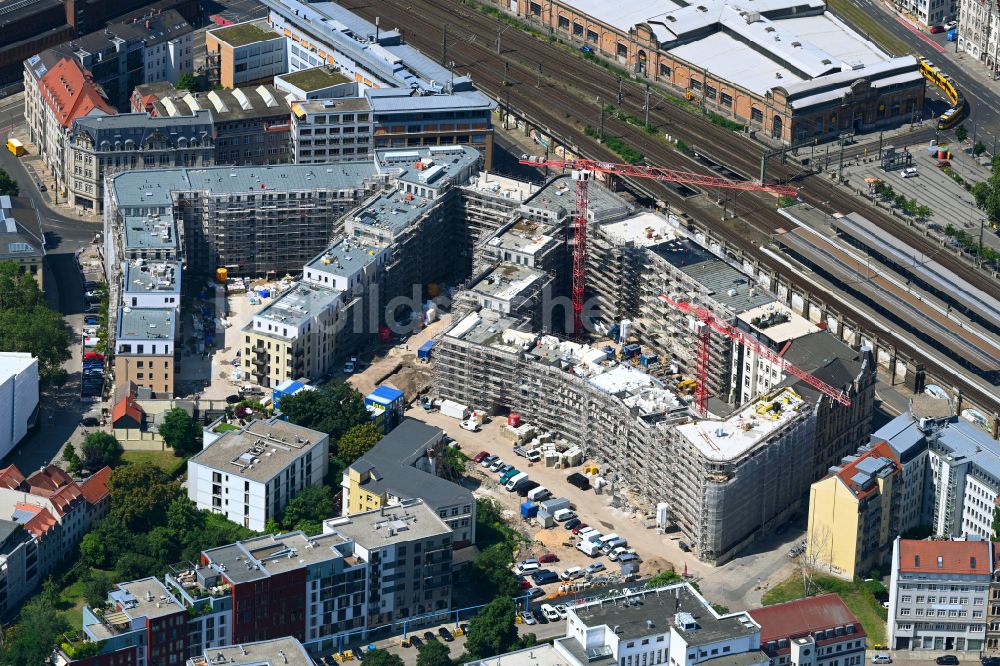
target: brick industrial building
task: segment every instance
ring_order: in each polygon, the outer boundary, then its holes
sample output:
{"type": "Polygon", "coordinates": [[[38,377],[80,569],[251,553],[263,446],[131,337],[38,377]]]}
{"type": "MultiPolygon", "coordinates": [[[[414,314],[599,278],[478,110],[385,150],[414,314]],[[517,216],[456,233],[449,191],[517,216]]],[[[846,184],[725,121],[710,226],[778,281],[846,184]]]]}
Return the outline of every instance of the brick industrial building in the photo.
{"type": "Polygon", "coordinates": [[[779,142],[790,144],[836,139],[841,133],[856,133],[891,128],[919,119],[923,112],[924,82],[913,56],[891,57],[826,11],[824,0],[706,0],[696,3],[669,0],[655,6],[587,2],[583,0],[519,0],[495,3],[562,39],[586,46],[591,51],[708,110],[727,116],[779,142]]]}

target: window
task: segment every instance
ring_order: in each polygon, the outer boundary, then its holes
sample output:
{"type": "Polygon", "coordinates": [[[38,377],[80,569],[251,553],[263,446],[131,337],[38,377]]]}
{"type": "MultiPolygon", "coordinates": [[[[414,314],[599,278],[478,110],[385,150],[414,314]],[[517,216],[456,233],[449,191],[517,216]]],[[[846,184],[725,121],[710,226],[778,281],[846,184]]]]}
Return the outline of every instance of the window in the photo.
{"type": "Polygon", "coordinates": [[[577,36],[582,36],[584,32],[584,28],[581,24],[574,22],[573,25],[573,34],[577,36]]]}
{"type": "Polygon", "coordinates": [[[532,1],[529,6],[529,10],[532,15],[540,17],[541,13],[541,5],[532,1]]]}
{"type": "Polygon", "coordinates": [[[597,32],[589,29],[588,28],[586,37],[588,41],[594,42],[598,42],[599,37],[597,32]]]}
{"type": "Polygon", "coordinates": [[[728,94],[723,92],[720,96],[720,104],[724,106],[732,106],[733,102],[732,96],[728,94]]]}
{"type": "Polygon", "coordinates": [[[627,45],[619,42],[617,45],[616,53],[618,57],[623,58],[628,58],[628,49],[627,45]]]}
{"type": "Polygon", "coordinates": [[[754,107],[751,110],[751,120],[759,123],[763,122],[763,113],[761,109],[754,107]]]}
{"type": "Polygon", "coordinates": [[[558,26],[560,29],[567,30],[569,29],[570,23],[569,19],[567,17],[560,15],[558,18],[558,26]]]}
{"type": "Polygon", "coordinates": [[[703,86],[701,81],[692,78],[689,82],[690,89],[696,91],[701,91],[703,86]]]}
{"type": "Polygon", "coordinates": [[[706,84],[705,95],[706,99],[715,100],[717,97],[717,89],[714,87],[706,84]]]}
{"type": "Polygon", "coordinates": [[[668,65],[660,63],[659,68],[659,72],[660,76],[665,77],[669,77],[671,74],[671,69],[668,65]]]}

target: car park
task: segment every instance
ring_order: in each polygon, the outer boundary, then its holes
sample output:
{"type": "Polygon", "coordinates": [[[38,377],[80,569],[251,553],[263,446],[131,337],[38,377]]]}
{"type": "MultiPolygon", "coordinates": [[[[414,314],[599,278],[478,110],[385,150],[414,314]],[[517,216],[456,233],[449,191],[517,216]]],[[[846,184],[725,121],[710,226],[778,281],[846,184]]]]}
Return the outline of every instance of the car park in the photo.
{"type": "Polygon", "coordinates": [[[537,622],[534,612],[530,610],[520,612],[520,616],[523,623],[527,625],[535,625],[537,622]]]}
{"type": "Polygon", "coordinates": [[[438,634],[441,638],[447,642],[452,642],[454,639],[454,637],[449,630],[445,627],[440,627],[438,630],[438,634]]]}
{"type": "Polygon", "coordinates": [[[543,615],[547,620],[552,621],[556,621],[560,619],[560,615],[559,614],[554,607],[549,604],[542,604],[540,608],[543,615]]]}
{"type": "Polygon", "coordinates": [[[482,451],[473,458],[473,462],[480,463],[491,455],[486,451],[482,451]]]}
{"type": "Polygon", "coordinates": [[[596,562],[589,565],[586,569],[586,574],[591,575],[606,569],[605,565],[600,562],[596,562]]]}
{"type": "Polygon", "coordinates": [[[539,562],[544,563],[550,563],[559,561],[559,557],[552,553],[546,553],[538,558],[539,562]]]}

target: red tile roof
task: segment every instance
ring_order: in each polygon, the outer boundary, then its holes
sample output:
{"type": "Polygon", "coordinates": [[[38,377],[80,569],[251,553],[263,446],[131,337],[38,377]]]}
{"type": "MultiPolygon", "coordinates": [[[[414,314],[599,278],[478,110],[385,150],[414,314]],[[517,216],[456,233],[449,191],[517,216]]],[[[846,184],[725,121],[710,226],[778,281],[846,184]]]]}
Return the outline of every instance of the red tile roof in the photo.
{"type": "Polygon", "coordinates": [[[38,538],[42,537],[56,525],[57,521],[47,509],[42,509],[23,525],[25,529],[38,538]]]}
{"type": "Polygon", "coordinates": [[[992,569],[990,560],[989,541],[942,541],[899,540],[899,572],[917,573],[990,574],[992,569]]]}
{"type": "Polygon", "coordinates": [[[68,485],[64,486],[51,495],[49,499],[58,513],[63,516],[77,501],[82,499],[83,495],[79,487],[74,481],[68,485]]]}
{"type": "Polygon", "coordinates": [[[865,633],[861,625],[839,596],[832,593],[765,607],[748,611],[754,620],[762,626],[761,637],[762,644],[784,638],[794,638],[820,631],[850,624],[854,625],[853,637],[864,637],[865,633]]]}
{"type": "Polygon", "coordinates": [[[42,496],[49,496],[64,486],[74,483],[71,477],[60,468],[51,464],[28,477],[25,482],[29,488],[28,492],[42,496]]]}
{"type": "Polygon", "coordinates": [[[23,475],[17,467],[13,465],[0,469],[0,488],[17,489],[25,479],[23,475]]]}
{"type": "Polygon", "coordinates": [[[116,110],[108,102],[94,83],[92,75],[74,60],[69,58],[62,58],[37,81],[43,98],[61,125],[68,129],[72,126],[73,120],[87,115],[96,109],[111,115],[116,114],[116,110]]]}
{"type": "Polygon", "coordinates": [[[96,504],[105,498],[108,493],[107,483],[110,476],[111,470],[110,466],[105,466],[87,479],[81,486],[82,493],[87,502],[92,505],[96,504]]]}
{"type": "Polygon", "coordinates": [[[114,405],[112,412],[112,425],[120,419],[127,416],[138,424],[142,423],[142,410],[136,401],[134,397],[127,395],[114,405]]]}

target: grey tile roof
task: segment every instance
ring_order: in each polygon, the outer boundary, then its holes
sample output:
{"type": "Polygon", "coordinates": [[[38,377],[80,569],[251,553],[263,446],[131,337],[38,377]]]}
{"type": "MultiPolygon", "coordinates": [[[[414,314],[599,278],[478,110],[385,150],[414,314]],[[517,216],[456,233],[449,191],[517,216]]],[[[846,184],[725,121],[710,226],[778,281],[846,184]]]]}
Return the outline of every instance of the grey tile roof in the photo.
{"type": "Polygon", "coordinates": [[[82,117],[74,121],[73,134],[87,133],[98,148],[103,140],[111,143],[131,141],[139,147],[144,146],[153,135],[158,133],[168,145],[176,147],[178,139],[205,141],[206,139],[214,141],[211,111],[200,110],[191,115],[181,116],[152,117],[145,113],[128,113],[110,116],[82,117]]]}

